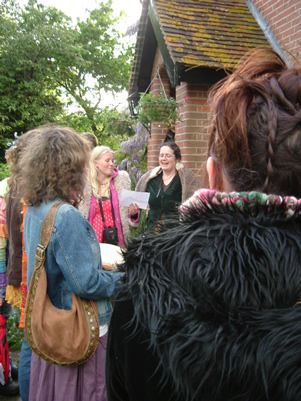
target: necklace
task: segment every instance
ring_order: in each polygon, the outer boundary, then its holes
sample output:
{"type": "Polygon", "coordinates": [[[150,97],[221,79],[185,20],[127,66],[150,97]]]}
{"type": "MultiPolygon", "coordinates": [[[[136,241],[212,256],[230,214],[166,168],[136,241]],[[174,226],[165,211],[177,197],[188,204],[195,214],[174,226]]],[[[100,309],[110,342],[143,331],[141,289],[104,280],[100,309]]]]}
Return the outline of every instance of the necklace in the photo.
{"type": "Polygon", "coordinates": [[[176,172],[174,173],[170,176],[164,179],[164,177],[162,174],[162,180],[164,184],[164,185],[168,185],[169,182],[171,182],[173,178],[176,174],[176,172]]]}
{"type": "Polygon", "coordinates": [[[172,181],[174,176],[175,176],[177,172],[175,172],[175,173],[166,179],[164,183],[163,175],[162,174],[162,179],[161,179],[158,192],[156,196],[158,198],[162,190],[165,192],[170,185],[172,181]]]}
{"type": "Polygon", "coordinates": [[[110,181],[107,182],[103,184],[99,184],[98,193],[99,196],[102,197],[109,197],[110,191],[110,181]]]}

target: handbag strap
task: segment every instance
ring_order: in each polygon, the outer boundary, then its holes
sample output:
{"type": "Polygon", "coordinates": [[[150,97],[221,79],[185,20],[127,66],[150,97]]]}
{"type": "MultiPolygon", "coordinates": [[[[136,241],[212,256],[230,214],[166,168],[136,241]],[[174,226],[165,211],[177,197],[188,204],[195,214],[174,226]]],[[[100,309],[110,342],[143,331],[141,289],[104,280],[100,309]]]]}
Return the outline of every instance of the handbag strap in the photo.
{"type": "Polygon", "coordinates": [[[45,252],[47,248],[52,232],[56,215],[58,210],[60,206],[64,204],[64,202],[60,202],[52,206],[48,212],[43,222],[41,231],[40,244],[38,244],[36,252],[36,264],[40,265],[44,263],[45,257],[45,252]]]}
{"type": "MultiPolygon", "coordinates": [[[[102,202],[100,198],[99,201],[98,201],[101,214],[103,223],[105,227],[105,220],[103,211],[102,202]]],[[[112,196],[111,194],[110,198],[112,214],[113,224],[114,227],[115,225],[115,217],[113,205],[112,200],[112,196]]]]}

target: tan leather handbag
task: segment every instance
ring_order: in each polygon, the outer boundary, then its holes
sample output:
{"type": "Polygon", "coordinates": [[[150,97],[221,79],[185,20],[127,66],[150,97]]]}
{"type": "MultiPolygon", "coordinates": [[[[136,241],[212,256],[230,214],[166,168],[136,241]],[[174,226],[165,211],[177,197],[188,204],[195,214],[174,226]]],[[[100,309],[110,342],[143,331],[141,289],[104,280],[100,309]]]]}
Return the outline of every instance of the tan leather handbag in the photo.
{"type": "Polygon", "coordinates": [[[31,349],[42,359],[49,363],[60,365],[78,365],[87,361],[93,354],[97,348],[99,337],[99,323],[97,306],[95,301],[83,299],[72,293],[72,310],[67,310],[56,308],[51,302],[47,294],[47,277],[44,266],[44,262],[46,257],[46,251],[51,235],[57,210],[64,203],[59,203],[52,206],[45,218],[42,227],[40,244],[37,247],[34,272],[33,272],[27,297],[25,313],[25,332],[26,338],[31,349]]]}

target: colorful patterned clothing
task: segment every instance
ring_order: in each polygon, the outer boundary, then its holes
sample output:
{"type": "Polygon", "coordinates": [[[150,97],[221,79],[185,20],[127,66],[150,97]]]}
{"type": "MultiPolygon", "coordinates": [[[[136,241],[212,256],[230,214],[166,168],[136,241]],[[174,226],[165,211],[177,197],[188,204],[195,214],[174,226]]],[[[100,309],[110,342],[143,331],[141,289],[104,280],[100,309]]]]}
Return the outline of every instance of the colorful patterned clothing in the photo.
{"type": "Polygon", "coordinates": [[[6,206],[5,201],[3,197],[0,197],[0,297],[1,299],[5,299],[6,293],[7,279],[6,281],[6,266],[7,254],[8,236],[6,222],[6,206]]]}
{"type": "Polygon", "coordinates": [[[103,233],[104,227],[113,227],[114,225],[113,219],[112,212],[111,200],[106,198],[107,199],[102,200],[102,205],[105,223],[105,226],[102,219],[102,216],[100,210],[99,201],[97,204],[96,208],[96,212],[92,220],[92,226],[94,229],[96,233],[99,243],[101,243],[105,242],[103,239],[103,233]]]}

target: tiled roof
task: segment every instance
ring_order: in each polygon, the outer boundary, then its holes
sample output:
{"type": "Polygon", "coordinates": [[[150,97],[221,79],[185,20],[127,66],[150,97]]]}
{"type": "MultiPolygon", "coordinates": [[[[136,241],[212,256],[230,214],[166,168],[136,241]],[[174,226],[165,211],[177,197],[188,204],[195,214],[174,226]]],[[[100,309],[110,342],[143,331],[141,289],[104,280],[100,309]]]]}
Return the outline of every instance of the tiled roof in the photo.
{"type": "Polygon", "coordinates": [[[217,68],[233,68],[241,57],[248,51],[257,47],[269,47],[268,42],[244,0],[152,0],[156,16],[173,62],[187,66],[195,66],[217,68]]]}

